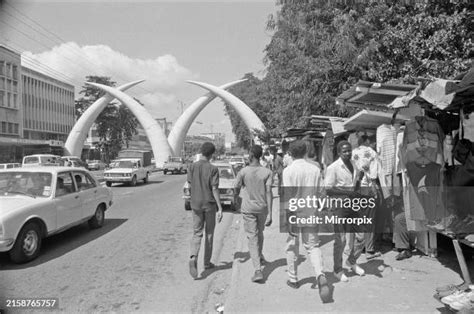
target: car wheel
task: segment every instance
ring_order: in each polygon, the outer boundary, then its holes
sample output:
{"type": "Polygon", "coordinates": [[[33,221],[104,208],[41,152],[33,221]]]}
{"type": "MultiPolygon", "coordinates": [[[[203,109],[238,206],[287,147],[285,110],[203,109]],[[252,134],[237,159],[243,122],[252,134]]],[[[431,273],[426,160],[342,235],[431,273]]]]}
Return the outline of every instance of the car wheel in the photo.
{"type": "Polygon", "coordinates": [[[146,175],[143,181],[144,181],[145,184],[147,184],[149,180],[149,173],[146,173],[146,175]]]}
{"type": "Polygon", "coordinates": [[[90,219],[89,219],[88,223],[90,228],[95,229],[102,227],[104,223],[105,218],[105,214],[103,205],[99,205],[96,210],[93,217],[90,219]]]}
{"type": "Polygon", "coordinates": [[[106,181],[106,185],[107,187],[111,187],[112,186],[112,182],[108,181],[106,181]]]}
{"type": "Polygon", "coordinates": [[[9,253],[11,260],[16,263],[24,263],[30,261],[34,259],[38,256],[41,247],[42,239],[40,228],[37,223],[30,222],[25,225],[21,230],[18,236],[12,249],[9,253]]]}
{"type": "Polygon", "coordinates": [[[185,209],[186,211],[190,211],[191,209],[190,202],[185,202],[185,209]]]}
{"type": "Polygon", "coordinates": [[[130,184],[132,185],[130,186],[136,186],[137,182],[137,178],[135,174],[132,178],[132,180],[130,184]]]}

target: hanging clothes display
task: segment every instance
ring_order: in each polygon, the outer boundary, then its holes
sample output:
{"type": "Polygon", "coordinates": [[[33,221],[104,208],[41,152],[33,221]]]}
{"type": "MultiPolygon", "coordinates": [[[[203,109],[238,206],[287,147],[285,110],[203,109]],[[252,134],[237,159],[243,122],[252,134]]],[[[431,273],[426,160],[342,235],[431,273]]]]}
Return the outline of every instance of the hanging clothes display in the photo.
{"type": "Polygon", "coordinates": [[[420,231],[419,225],[414,225],[413,221],[428,223],[444,217],[446,213],[443,203],[442,194],[443,188],[441,171],[444,166],[444,158],[443,149],[444,133],[436,120],[425,116],[417,116],[406,124],[403,137],[403,143],[401,149],[401,163],[406,172],[404,179],[403,192],[407,223],[415,229],[408,229],[415,231],[420,231]]]}

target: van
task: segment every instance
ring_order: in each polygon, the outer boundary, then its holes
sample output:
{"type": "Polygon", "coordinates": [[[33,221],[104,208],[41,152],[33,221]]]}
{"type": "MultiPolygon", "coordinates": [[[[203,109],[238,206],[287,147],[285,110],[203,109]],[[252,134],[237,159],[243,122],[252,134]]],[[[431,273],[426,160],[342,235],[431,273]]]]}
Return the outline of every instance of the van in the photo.
{"type": "Polygon", "coordinates": [[[60,159],[62,158],[60,156],[49,154],[36,154],[32,155],[28,155],[23,157],[22,167],[39,166],[64,166],[64,161],[60,159]]]}
{"type": "Polygon", "coordinates": [[[6,169],[15,168],[21,167],[21,164],[19,163],[4,163],[0,164],[0,170],[6,169]]]}

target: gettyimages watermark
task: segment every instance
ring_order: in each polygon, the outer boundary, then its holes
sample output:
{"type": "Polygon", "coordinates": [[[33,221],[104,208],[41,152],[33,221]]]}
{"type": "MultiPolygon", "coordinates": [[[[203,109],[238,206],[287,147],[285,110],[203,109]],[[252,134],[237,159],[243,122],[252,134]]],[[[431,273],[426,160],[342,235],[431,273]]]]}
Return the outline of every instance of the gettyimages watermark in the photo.
{"type": "Polygon", "coordinates": [[[316,229],[320,232],[376,232],[375,212],[379,204],[375,193],[371,190],[361,191],[363,193],[359,193],[349,190],[345,191],[338,191],[338,195],[328,195],[322,192],[328,189],[310,187],[282,187],[280,194],[280,232],[286,232],[290,229],[305,232],[312,232],[316,229]]]}

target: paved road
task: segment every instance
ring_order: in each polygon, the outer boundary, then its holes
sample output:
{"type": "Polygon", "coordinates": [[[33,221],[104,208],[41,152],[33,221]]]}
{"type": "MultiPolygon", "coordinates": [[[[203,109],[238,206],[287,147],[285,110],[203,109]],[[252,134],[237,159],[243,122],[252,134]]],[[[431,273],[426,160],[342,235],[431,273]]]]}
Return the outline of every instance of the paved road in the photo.
{"type": "Polygon", "coordinates": [[[0,254],[0,290],[6,297],[29,297],[59,298],[60,310],[67,311],[117,311],[121,312],[138,311],[161,311],[200,312],[209,307],[206,303],[215,300],[208,295],[216,290],[212,285],[223,285],[222,280],[216,280],[223,272],[231,273],[232,254],[228,254],[227,261],[222,261],[221,255],[225,242],[232,243],[224,236],[232,231],[236,216],[231,212],[225,212],[223,220],[216,230],[216,236],[214,257],[217,262],[221,262],[218,271],[202,273],[203,280],[192,281],[188,273],[187,262],[191,232],[191,214],[184,210],[182,198],[182,186],[185,179],[184,175],[164,175],[160,173],[153,173],[147,186],[142,183],[132,187],[116,184],[112,187],[114,195],[114,205],[106,214],[106,222],[103,228],[91,231],[86,224],[47,239],[44,244],[40,257],[30,263],[23,265],[16,265],[10,262],[6,254],[0,254]]]}

